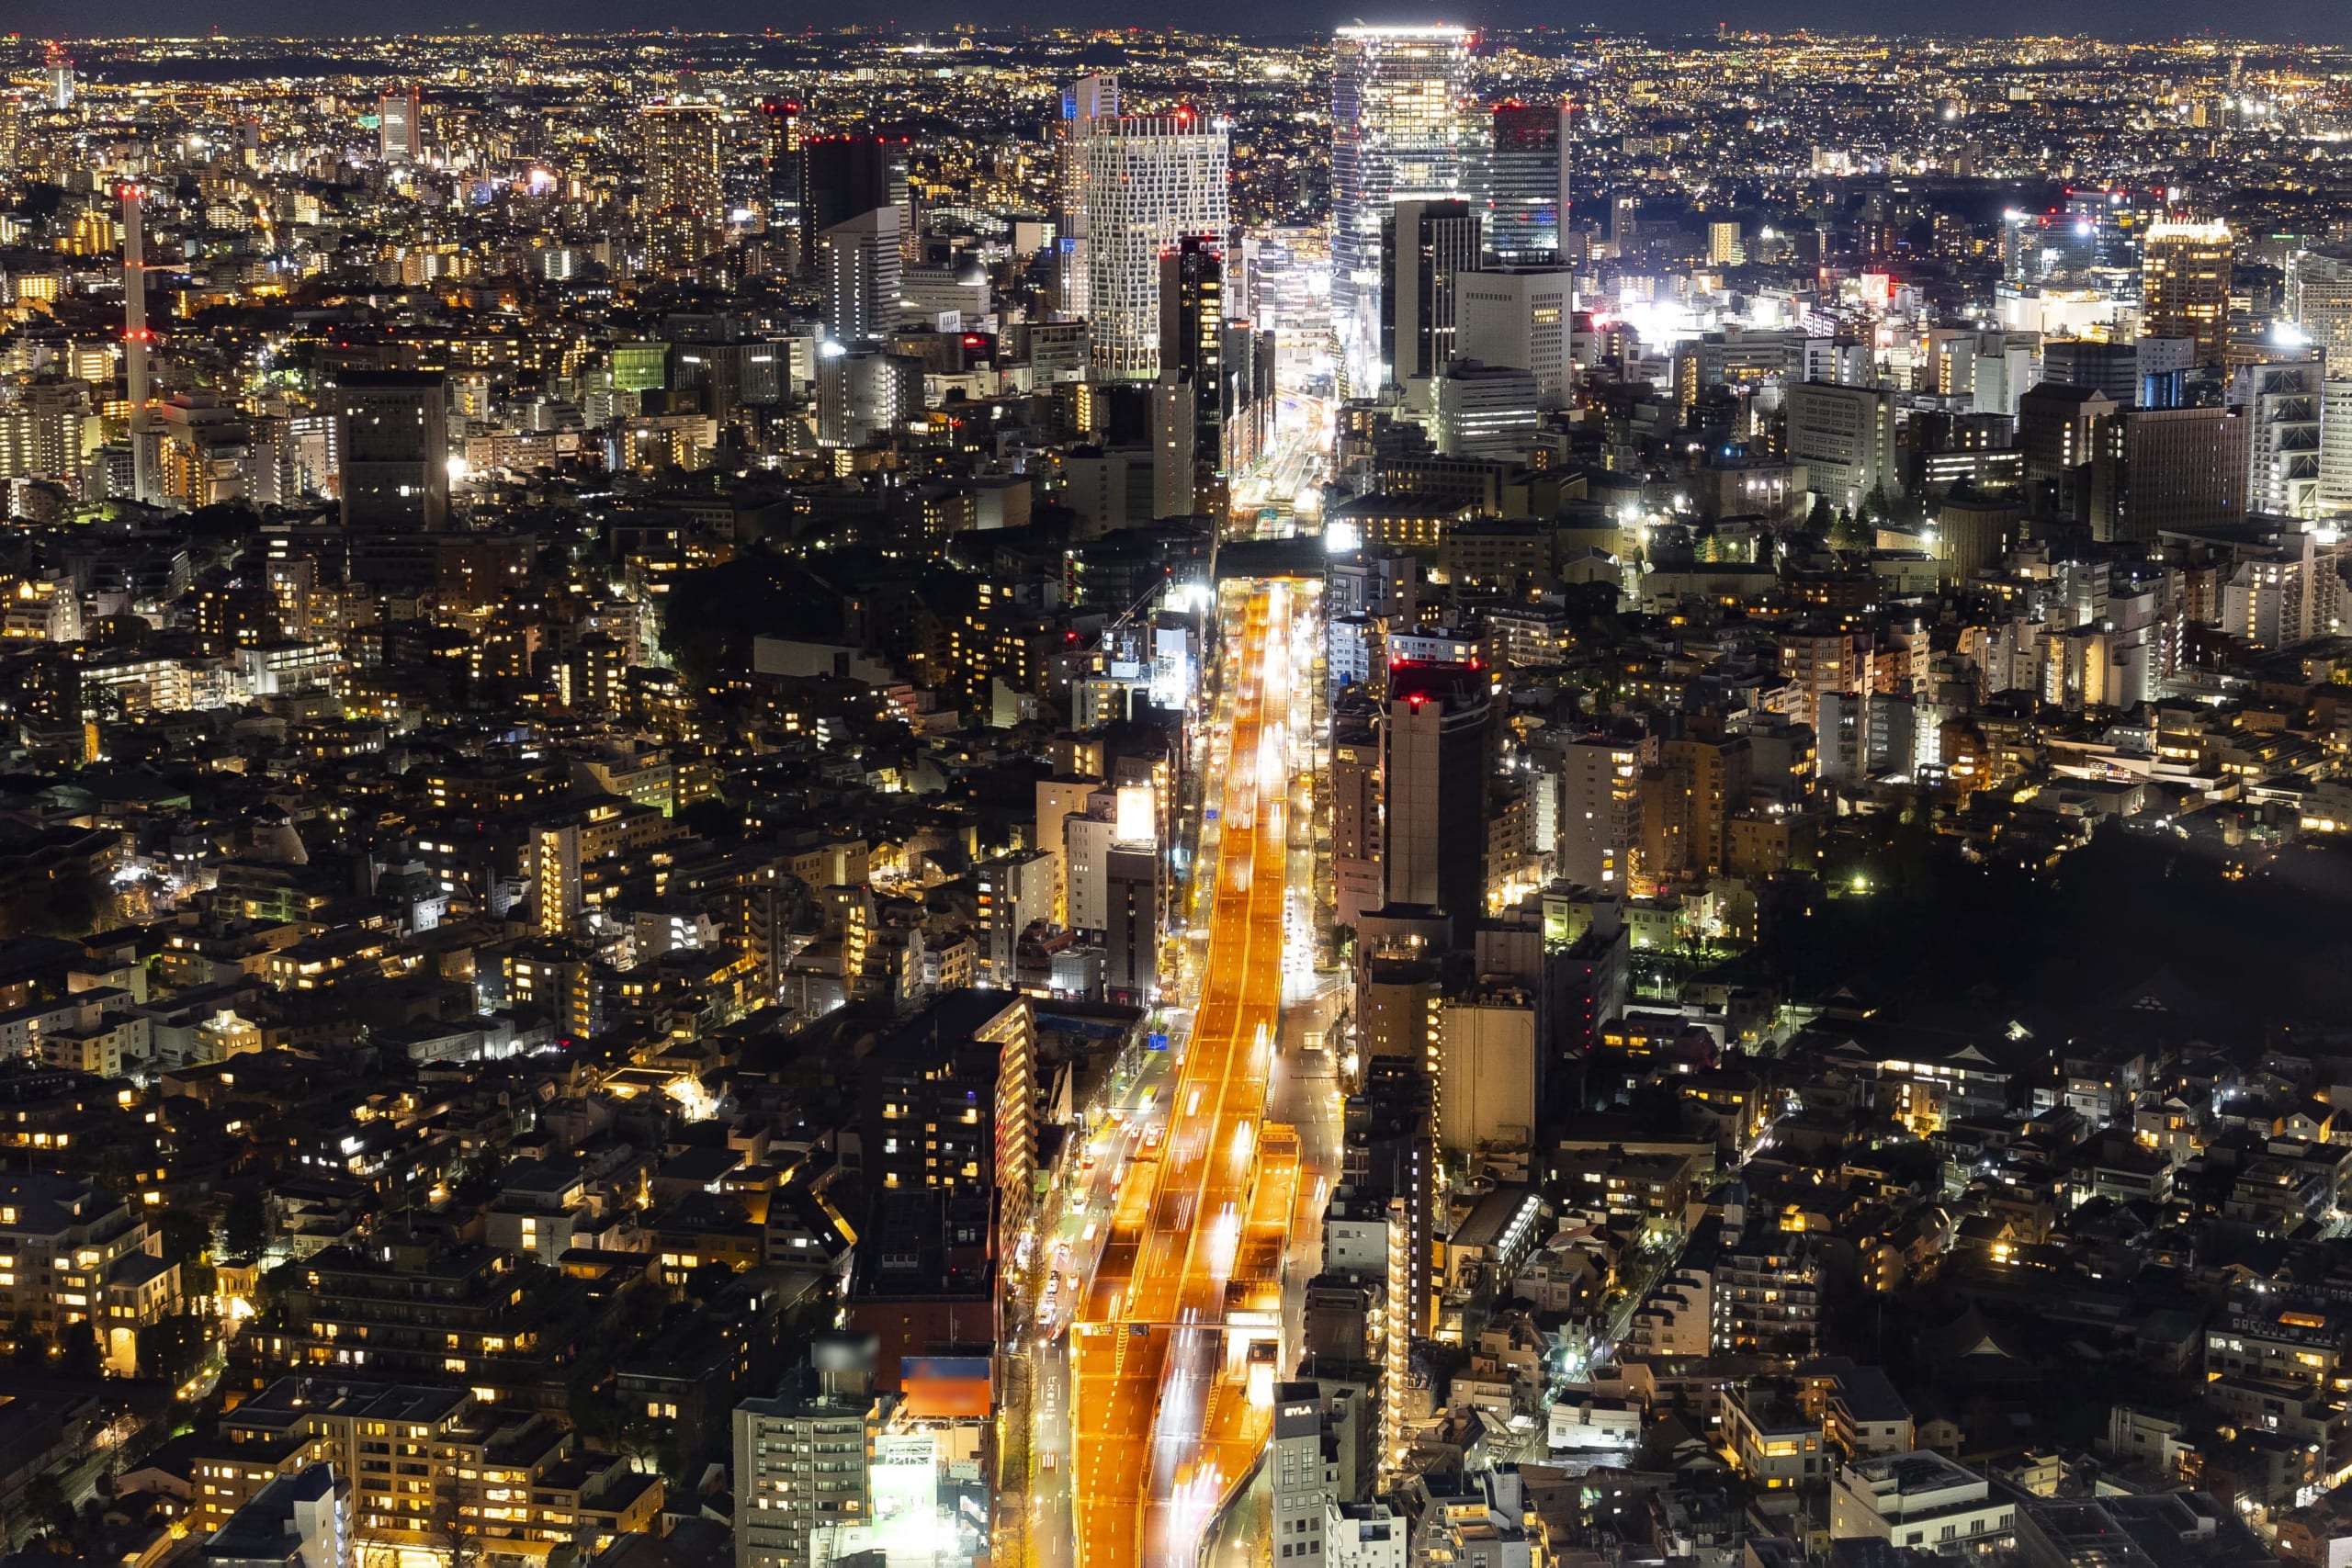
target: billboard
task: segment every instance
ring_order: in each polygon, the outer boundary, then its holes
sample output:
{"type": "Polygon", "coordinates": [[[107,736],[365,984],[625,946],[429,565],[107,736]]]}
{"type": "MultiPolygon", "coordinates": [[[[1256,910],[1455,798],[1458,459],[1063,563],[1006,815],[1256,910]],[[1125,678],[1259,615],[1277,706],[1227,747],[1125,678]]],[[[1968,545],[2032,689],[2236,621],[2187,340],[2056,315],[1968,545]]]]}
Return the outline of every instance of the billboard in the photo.
{"type": "Polygon", "coordinates": [[[902,1410],[910,1417],[922,1419],[986,1418],[992,1407],[990,1359],[984,1356],[911,1356],[901,1361],[902,1410]]]}

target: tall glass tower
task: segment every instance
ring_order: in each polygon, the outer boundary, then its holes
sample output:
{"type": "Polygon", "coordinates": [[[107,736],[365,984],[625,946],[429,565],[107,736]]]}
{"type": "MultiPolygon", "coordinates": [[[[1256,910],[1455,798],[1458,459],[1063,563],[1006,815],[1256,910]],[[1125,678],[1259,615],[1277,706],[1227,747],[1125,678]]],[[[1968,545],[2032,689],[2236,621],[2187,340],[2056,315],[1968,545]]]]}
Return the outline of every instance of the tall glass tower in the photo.
{"type": "Polygon", "coordinates": [[[1333,79],[1333,221],[1331,304],[1338,361],[1349,395],[1366,395],[1388,378],[1380,360],[1380,298],[1385,273],[1381,234],[1397,199],[1463,197],[1476,173],[1472,161],[1479,130],[1465,115],[1472,33],[1460,26],[1348,27],[1337,31],[1333,79]]]}
{"type": "Polygon", "coordinates": [[[1558,260],[1564,218],[1568,207],[1567,110],[1564,105],[1508,102],[1496,105],[1491,112],[1491,135],[1486,152],[1485,243],[1489,258],[1506,267],[1555,265],[1558,260]]]}

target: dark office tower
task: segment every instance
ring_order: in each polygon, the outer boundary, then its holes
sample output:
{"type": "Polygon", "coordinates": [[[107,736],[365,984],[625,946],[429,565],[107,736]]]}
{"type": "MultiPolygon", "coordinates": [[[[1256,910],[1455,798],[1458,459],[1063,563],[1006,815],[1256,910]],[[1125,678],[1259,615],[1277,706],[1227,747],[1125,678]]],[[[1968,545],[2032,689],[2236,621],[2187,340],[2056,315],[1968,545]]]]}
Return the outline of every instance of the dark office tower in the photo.
{"type": "Polygon", "coordinates": [[[802,250],[801,220],[805,117],[802,104],[793,100],[766,97],[758,106],[764,135],[763,154],[767,175],[767,228],[779,248],[778,270],[794,276],[803,270],[807,259],[802,250]]]}
{"type": "Polygon", "coordinates": [[[1500,266],[1550,266],[1557,264],[1564,216],[1569,209],[1568,110],[1565,105],[1530,105],[1513,101],[1497,105],[1492,112],[1484,194],[1486,215],[1484,242],[1487,255],[1500,266]]]}
{"type": "Polygon", "coordinates": [[[2055,338],[2045,342],[2042,380],[2098,390],[2119,406],[2131,407],[2140,400],[2139,351],[2134,344],[2055,338]]]}
{"type": "Polygon", "coordinates": [[[438,374],[389,371],[344,371],[330,385],[340,453],[342,510],[345,525],[435,532],[447,526],[449,494],[446,378],[438,374]]]}
{"type": "Polygon", "coordinates": [[[899,209],[901,234],[907,231],[908,176],[910,144],[906,138],[866,135],[805,137],[801,203],[804,254],[815,257],[817,235],[887,206],[899,209]]]}
{"type": "Polygon", "coordinates": [[[1187,235],[1160,254],[1159,360],[1161,379],[1188,379],[1193,390],[1196,412],[1196,451],[1214,457],[1221,452],[1220,429],[1225,410],[1224,249],[1216,236],[1187,235]]]}
{"type": "Polygon", "coordinates": [[[1486,793],[1491,707],[1490,677],[1475,664],[1396,664],[1389,672],[1389,697],[1382,733],[1383,860],[1387,903],[1435,908],[1452,919],[1464,939],[1485,912],[1486,793]]]}
{"type": "Polygon", "coordinates": [[[2165,530],[2242,523],[2248,512],[2249,422],[2240,409],[2190,408],[2127,411],[2122,416],[2122,468],[2110,525],[2095,536],[2133,542],[2154,541],[2165,530]]]}
{"type": "Polygon", "coordinates": [[[421,110],[417,88],[413,85],[390,90],[379,97],[378,107],[379,161],[390,164],[404,164],[416,162],[420,148],[421,110]]]}
{"type": "Polygon", "coordinates": [[[1271,441],[1276,408],[1274,333],[1259,330],[1249,321],[1229,321],[1224,324],[1223,389],[1220,412],[1221,468],[1230,475],[1261,457],[1271,441]]]}
{"type": "Polygon", "coordinates": [[[1107,925],[1103,936],[1105,988],[1111,997],[1125,1005],[1148,1005],[1155,994],[1159,966],[1158,939],[1164,922],[1163,860],[1154,841],[1125,842],[1114,840],[1103,853],[1107,925]]]}
{"type": "Polygon", "coordinates": [[[2068,521],[2093,526],[2102,538],[2108,536],[2106,519],[2112,508],[2113,460],[2121,435],[2115,401],[2093,388],[2044,381],[2019,398],[2016,441],[2023,456],[2030,516],[2068,521]]]}
{"type": "Polygon", "coordinates": [[[1335,713],[1330,746],[1331,852],[1338,923],[1351,927],[1384,902],[1381,874],[1380,745],[1369,711],[1335,713]]]}
{"type": "Polygon", "coordinates": [[[1478,266],[1480,221],[1465,200],[1399,200],[1383,231],[1383,253],[1391,270],[1382,291],[1380,322],[1381,357],[1393,385],[1443,374],[1456,354],[1459,278],[1478,266]]]}
{"type": "Polygon", "coordinates": [[[1406,1280],[1389,1280],[1389,1334],[1381,1356],[1388,1377],[1400,1381],[1411,1341],[1428,1336],[1434,1325],[1433,1236],[1437,1202],[1432,1082],[1425,1050],[1413,1055],[1375,1055],[1367,1058],[1363,1074],[1362,1132],[1351,1131],[1351,1144],[1363,1147],[1365,1192],[1388,1203],[1392,1227],[1391,1252],[1405,1265],[1406,1280]]]}
{"type": "Polygon", "coordinates": [[[1637,241],[1639,231],[1639,197],[1620,195],[1612,199],[1610,209],[1610,243],[1613,254],[1620,257],[1625,256],[1637,241]]]}

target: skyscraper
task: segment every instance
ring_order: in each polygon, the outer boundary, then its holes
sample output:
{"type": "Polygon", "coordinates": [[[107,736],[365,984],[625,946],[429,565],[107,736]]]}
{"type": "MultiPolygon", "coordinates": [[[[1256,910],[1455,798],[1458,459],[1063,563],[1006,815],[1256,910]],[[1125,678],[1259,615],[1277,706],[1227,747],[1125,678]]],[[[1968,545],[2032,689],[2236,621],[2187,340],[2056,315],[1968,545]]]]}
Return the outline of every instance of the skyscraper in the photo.
{"type": "Polygon", "coordinates": [[[2233,254],[2232,233],[2225,222],[2163,222],[2150,225],[2145,231],[2142,261],[2143,336],[2194,340],[2198,365],[2217,365],[2225,362],[2231,276],[2233,254]]]}
{"type": "Polygon", "coordinates": [[[1493,107],[1486,158],[1484,247],[1487,257],[1501,266],[1548,266],[1557,264],[1565,219],[1569,208],[1568,113],[1566,105],[1530,105],[1512,100],[1493,107]]]}
{"type": "Polygon", "coordinates": [[[157,504],[160,499],[156,445],[151,432],[150,353],[155,337],[147,319],[143,233],[143,191],[136,181],[126,181],[121,187],[125,313],[124,344],[135,496],[143,504],[157,504]]]}
{"type": "Polygon", "coordinates": [[[801,220],[805,112],[798,101],[773,97],[761,100],[758,107],[764,134],[763,152],[768,176],[767,227],[780,249],[779,270],[796,276],[808,264],[802,243],[801,220]]]}
{"type": "Polygon", "coordinates": [[[1635,876],[1643,837],[1643,743],[1639,737],[1594,735],[1577,739],[1564,748],[1560,778],[1559,830],[1555,853],[1558,874],[1579,886],[1622,893],[1635,876]]]}
{"type": "Polygon", "coordinates": [[[1380,362],[1380,295],[1386,278],[1380,240],[1395,202],[1401,199],[1460,197],[1464,190],[1471,136],[1462,112],[1466,95],[1471,34],[1460,26],[1351,27],[1338,29],[1333,76],[1333,216],[1331,311],[1340,367],[1345,386],[1355,394],[1376,389],[1389,379],[1380,362]]]}
{"type": "Polygon", "coordinates": [[[1164,923],[1165,884],[1163,861],[1157,843],[1157,815],[1149,786],[1124,786],[1114,833],[1104,856],[1105,913],[1103,934],[1106,989],[1122,1003],[1148,1005],[1156,994],[1158,979],[1158,938],[1164,923]],[[1142,796],[1139,806],[1130,805],[1132,790],[1142,796]]]}
{"type": "Polygon", "coordinates": [[[2352,513],[2352,378],[2332,377],[2324,382],[2322,412],[2323,428],[2321,446],[2318,510],[2322,516],[2340,516],[2352,513]]]}
{"type": "Polygon", "coordinates": [[[345,524],[435,532],[447,525],[449,493],[447,378],[439,374],[396,371],[343,371],[330,388],[338,424],[343,517],[345,524]]]}
{"type": "Polygon", "coordinates": [[[52,110],[62,112],[71,108],[74,100],[76,86],[75,68],[72,58],[56,46],[51,45],[47,51],[45,64],[48,78],[49,106],[52,110]]]}
{"type": "Polygon", "coordinates": [[[2113,457],[2120,441],[2117,403],[2096,389],[2052,381],[2042,383],[2022,395],[2017,412],[2017,444],[2023,456],[2030,514],[2039,519],[2064,519],[2084,524],[2103,534],[2112,505],[2113,457]]]}
{"type": "Polygon", "coordinates": [[[922,402],[922,364],[913,357],[869,351],[820,355],[816,380],[819,446],[856,449],[893,432],[921,412],[922,402]]]}
{"type": "Polygon", "coordinates": [[[2166,529],[2241,522],[2247,512],[2246,480],[2249,468],[2250,430],[2242,410],[2185,407],[2126,411],[2121,414],[2123,473],[2115,486],[2117,498],[2112,525],[2101,537],[2132,541],[2152,541],[2166,529]]]}
{"type": "Polygon", "coordinates": [[[2134,344],[2076,339],[2051,339],[2043,344],[2042,380],[2098,389],[2120,406],[2131,406],[2140,402],[2140,356],[2134,344]]]}
{"type": "Polygon", "coordinates": [[[1570,343],[1573,275],[1564,268],[1475,272],[1461,277],[1456,286],[1456,353],[1488,366],[1508,366],[1528,370],[1534,376],[1540,396],[1551,406],[1566,400],[1573,369],[1570,343]]]}
{"type": "Polygon", "coordinates": [[[1367,713],[1340,713],[1333,720],[1329,773],[1331,795],[1332,862],[1338,923],[1353,927],[1360,918],[1382,905],[1379,748],[1378,737],[1367,713]]]}
{"type": "Polygon", "coordinates": [[[722,193],[718,157],[718,112],[714,106],[698,103],[649,104],[639,116],[639,152],[646,207],[655,211],[674,208],[714,218],[721,209],[722,193]]]}
{"type": "Polygon", "coordinates": [[[1224,247],[1221,235],[1187,235],[1160,254],[1159,362],[1160,376],[1189,382],[1195,401],[1198,446],[1213,456],[1218,451],[1218,432],[1223,408],[1223,368],[1225,342],[1224,247]]]}
{"type": "Polygon", "coordinates": [[[2339,363],[2352,355],[2352,254],[2342,248],[2301,251],[2290,257],[2287,268],[2286,302],[2288,315],[2316,348],[2339,363]]]}
{"type": "Polygon", "coordinates": [[[1489,677],[1474,664],[1400,664],[1390,671],[1387,709],[1382,728],[1383,855],[1387,902],[1433,907],[1449,916],[1464,935],[1485,912],[1486,780],[1491,704],[1489,677]]]}
{"type": "Polygon", "coordinates": [[[1097,120],[1069,141],[1077,169],[1075,201],[1083,217],[1087,317],[1097,371],[1112,379],[1152,379],[1159,374],[1161,254],[1186,236],[1213,235],[1221,243],[1230,225],[1227,130],[1187,108],[1166,116],[1097,120]]]}
{"type": "Polygon", "coordinates": [[[1401,385],[1444,374],[1456,354],[1460,279],[1478,265],[1480,221],[1467,200],[1398,200],[1382,231],[1381,244],[1388,272],[1380,299],[1380,357],[1390,381],[1401,385]]]}
{"type": "Polygon", "coordinates": [[[2315,358],[2240,367],[2229,392],[2230,403],[2247,410],[2249,444],[2247,497],[2251,510],[2276,515],[2309,518],[2318,515],[2323,429],[2324,369],[2321,359],[2315,358]]]}
{"type": "Polygon", "coordinates": [[[1611,200],[1609,215],[1609,242],[1611,254],[1620,258],[1626,258],[1635,246],[1640,234],[1639,197],[1619,194],[1611,200]]]}
{"type": "Polygon", "coordinates": [[[1063,89],[1060,119],[1057,130],[1055,180],[1057,236],[1056,261],[1057,307],[1065,317],[1082,317],[1087,310],[1087,213],[1082,200],[1083,171],[1077,146],[1078,140],[1092,133],[1098,121],[1117,118],[1118,85],[1115,75],[1093,73],[1063,89]]]}
{"type": "Polygon", "coordinates": [[[884,206],[899,209],[901,236],[910,231],[912,216],[908,181],[910,141],[905,137],[871,135],[804,136],[801,200],[804,254],[814,257],[819,234],[884,206]]]}
{"type": "Polygon", "coordinates": [[[900,279],[899,209],[884,205],[825,230],[820,234],[818,266],[825,289],[827,327],[834,342],[846,345],[876,343],[888,336],[897,323],[900,279]]]}
{"type": "Polygon", "coordinates": [[[392,164],[413,163],[418,155],[421,121],[419,93],[414,84],[402,87],[396,87],[380,96],[379,102],[379,155],[381,162],[392,164]]]}
{"type": "Polygon", "coordinates": [[[1493,460],[1524,461],[1540,423],[1540,394],[1534,375],[1518,367],[1455,363],[1429,381],[1432,434],[1440,456],[1493,460]]]}
{"type": "Polygon", "coordinates": [[[1884,390],[1807,381],[1785,389],[1786,452],[1807,466],[1811,489],[1823,496],[1825,504],[1853,512],[1876,491],[1893,496],[1902,488],[1895,466],[1894,395],[1884,390]]]}

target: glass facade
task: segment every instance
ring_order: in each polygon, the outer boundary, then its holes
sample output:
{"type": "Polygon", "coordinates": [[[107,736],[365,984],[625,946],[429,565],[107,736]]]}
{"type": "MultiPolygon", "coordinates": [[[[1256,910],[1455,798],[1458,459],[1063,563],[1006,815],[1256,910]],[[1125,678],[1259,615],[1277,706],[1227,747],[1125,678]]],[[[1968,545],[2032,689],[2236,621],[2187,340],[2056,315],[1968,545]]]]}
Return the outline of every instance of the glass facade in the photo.
{"type": "Polygon", "coordinates": [[[1458,26],[1342,28],[1337,32],[1333,80],[1333,244],[1331,298],[1337,359],[1347,394],[1364,395],[1387,380],[1380,357],[1383,226],[1397,199],[1463,196],[1478,140],[1476,122],[1464,116],[1472,33],[1458,26]]]}

